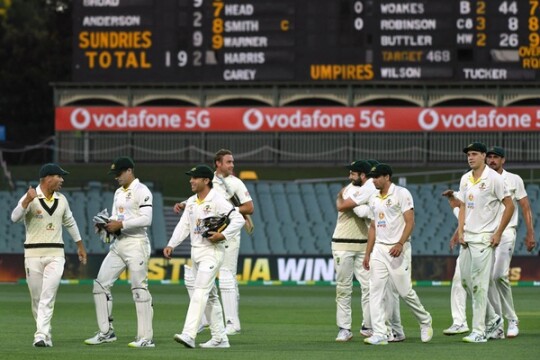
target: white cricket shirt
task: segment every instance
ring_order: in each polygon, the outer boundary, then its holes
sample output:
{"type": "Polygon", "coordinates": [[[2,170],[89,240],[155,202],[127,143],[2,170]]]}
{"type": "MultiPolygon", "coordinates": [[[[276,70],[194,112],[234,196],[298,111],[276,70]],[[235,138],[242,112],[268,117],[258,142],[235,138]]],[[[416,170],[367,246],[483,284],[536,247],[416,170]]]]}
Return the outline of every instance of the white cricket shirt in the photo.
{"type": "Polygon", "coordinates": [[[414,208],[413,199],[411,193],[407,189],[392,183],[389,188],[388,192],[385,196],[381,196],[379,191],[372,195],[369,202],[375,224],[376,234],[375,242],[388,245],[395,244],[400,240],[405,228],[405,222],[403,213],[414,208]]]}
{"type": "Polygon", "coordinates": [[[465,205],[465,218],[464,231],[476,234],[495,232],[499,225],[501,214],[504,208],[502,201],[505,197],[510,195],[506,189],[503,177],[493,169],[486,165],[482,175],[475,181],[472,175],[472,170],[463,175],[460,182],[459,198],[465,205]]]}

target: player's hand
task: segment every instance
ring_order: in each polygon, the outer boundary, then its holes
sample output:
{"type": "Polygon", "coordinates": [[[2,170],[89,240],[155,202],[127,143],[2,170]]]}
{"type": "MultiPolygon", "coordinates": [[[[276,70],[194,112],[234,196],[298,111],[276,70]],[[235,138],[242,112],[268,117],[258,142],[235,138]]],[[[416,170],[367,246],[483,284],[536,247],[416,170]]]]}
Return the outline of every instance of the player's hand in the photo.
{"type": "Polygon", "coordinates": [[[30,185],[27,191],[26,196],[22,203],[23,208],[25,208],[26,209],[29,204],[37,197],[37,193],[35,189],[30,185]]]}
{"type": "Polygon", "coordinates": [[[112,220],[111,221],[106,224],[105,223],[105,228],[109,233],[113,233],[113,234],[122,229],[123,227],[122,221],[112,220]]]}
{"type": "Polygon", "coordinates": [[[88,264],[87,263],[87,254],[85,249],[79,249],[78,252],[78,257],[80,262],[84,265],[88,264]]]}
{"type": "Polygon", "coordinates": [[[445,190],[442,194],[442,196],[444,196],[448,198],[450,198],[454,197],[454,191],[451,189],[447,189],[449,190],[445,190]]]}
{"type": "Polygon", "coordinates": [[[535,241],[534,236],[533,234],[527,234],[526,237],[525,241],[528,252],[532,252],[534,249],[536,245],[535,241]]]}
{"type": "Polygon", "coordinates": [[[398,242],[390,249],[389,254],[393,257],[399,257],[403,251],[403,249],[404,245],[399,242],[398,242]]]}
{"type": "Polygon", "coordinates": [[[491,239],[490,242],[492,247],[495,248],[499,245],[501,240],[501,236],[496,234],[494,234],[491,239]]]}
{"type": "Polygon", "coordinates": [[[172,247],[168,246],[163,249],[163,254],[165,258],[170,259],[171,259],[172,254],[174,249],[172,247]]]}
{"type": "Polygon", "coordinates": [[[458,240],[461,246],[463,246],[463,248],[467,248],[468,246],[464,239],[464,234],[461,232],[459,232],[458,235],[458,240]]]}
{"type": "Polygon", "coordinates": [[[371,255],[367,254],[364,256],[363,265],[364,269],[366,270],[370,270],[370,256],[371,255]]]}
{"type": "Polygon", "coordinates": [[[178,214],[185,209],[186,205],[186,203],[184,200],[183,202],[177,203],[173,206],[173,211],[177,214],[178,214]]]}
{"type": "Polygon", "coordinates": [[[210,231],[207,233],[210,235],[207,239],[213,243],[221,242],[221,241],[225,240],[225,238],[223,234],[221,233],[210,231]]]}

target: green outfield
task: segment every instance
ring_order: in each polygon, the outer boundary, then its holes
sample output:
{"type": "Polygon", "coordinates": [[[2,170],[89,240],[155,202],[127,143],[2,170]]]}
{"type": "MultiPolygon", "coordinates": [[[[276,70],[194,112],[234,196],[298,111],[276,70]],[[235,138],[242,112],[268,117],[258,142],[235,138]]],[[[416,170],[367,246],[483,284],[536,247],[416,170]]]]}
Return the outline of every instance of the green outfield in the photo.
{"type": "MultiPolygon", "coordinates": [[[[241,291],[241,314],[243,322],[243,334],[230,338],[231,349],[188,349],[173,341],[173,334],[181,330],[187,307],[187,295],[182,285],[153,285],[151,289],[154,300],[154,329],[156,349],[131,349],[126,346],[133,339],[136,330],[135,311],[129,287],[125,285],[118,285],[113,289],[115,325],[118,342],[96,346],[85,346],[82,341],[96,331],[91,285],[62,285],[59,292],[53,322],[53,348],[32,348],[34,327],[26,285],[1,284],[0,308],[3,340],[1,354],[1,359],[124,359],[170,359],[174,358],[193,359],[280,359],[392,359],[532,359],[540,354],[540,287],[514,287],[515,304],[520,318],[521,333],[517,338],[491,341],[485,344],[469,344],[461,342],[458,336],[450,337],[442,335],[442,330],[451,324],[449,304],[450,287],[416,287],[417,292],[434,319],[434,339],[426,345],[420,342],[418,327],[407,307],[402,303],[402,318],[407,337],[406,342],[379,346],[366,346],[358,334],[360,323],[359,292],[355,293],[354,339],[347,343],[336,343],[334,288],[330,286],[242,286],[241,291]]],[[[197,343],[205,341],[211,336],[207,330],[197,337],[197,343]]]]}

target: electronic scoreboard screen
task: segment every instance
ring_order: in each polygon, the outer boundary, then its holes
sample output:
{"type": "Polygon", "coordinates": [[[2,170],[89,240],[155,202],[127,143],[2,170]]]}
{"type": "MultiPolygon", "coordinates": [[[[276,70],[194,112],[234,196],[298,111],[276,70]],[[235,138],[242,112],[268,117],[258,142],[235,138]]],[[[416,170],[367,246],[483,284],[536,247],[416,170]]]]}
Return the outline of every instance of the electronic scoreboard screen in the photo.
{"type": "Polygon", "coordinates": [[[540,0],[75,0],[73,12],[73,82],[181,83],[217,83],[284,82],[288,83],[341,82],[492,82],[540,81],[540,0]]]}

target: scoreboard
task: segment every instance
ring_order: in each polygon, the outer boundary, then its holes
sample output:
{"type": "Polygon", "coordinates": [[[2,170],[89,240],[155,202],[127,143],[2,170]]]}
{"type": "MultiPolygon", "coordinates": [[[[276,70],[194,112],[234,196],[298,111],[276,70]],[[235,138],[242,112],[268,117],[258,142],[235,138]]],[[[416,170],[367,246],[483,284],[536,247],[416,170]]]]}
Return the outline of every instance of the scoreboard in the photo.
{"type": "Polygon", "coordinates": [[[532,82],[540,80],[540,0],[75,0],[73,11],[73,42],[72,79],[77,82],[174,83],[245,83],[268,82],[300,83],[439,82],[532,82]]]}

